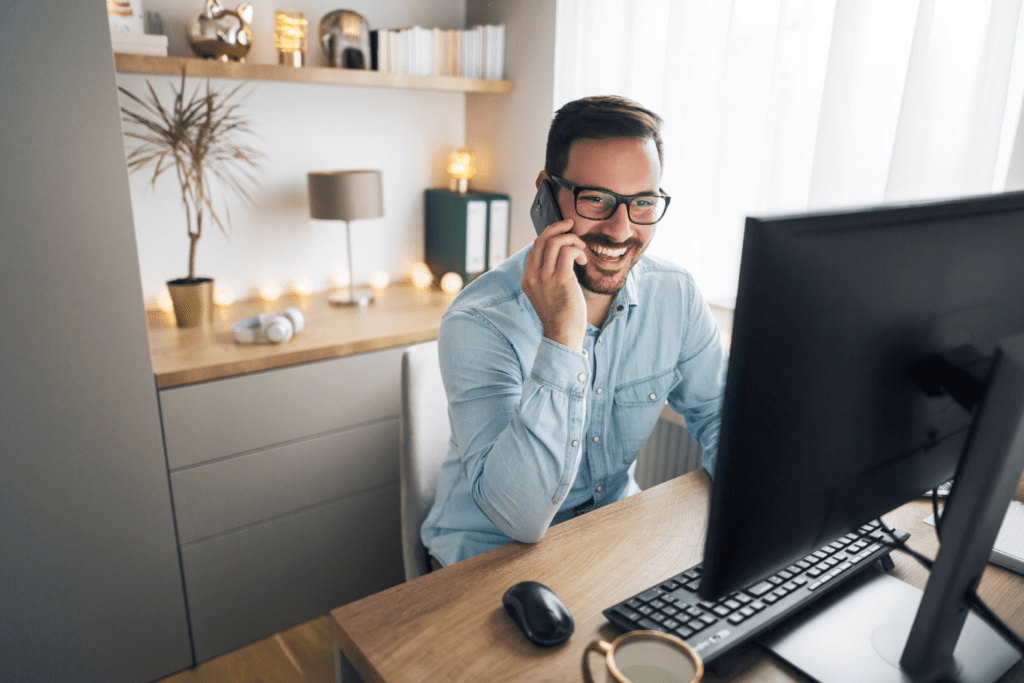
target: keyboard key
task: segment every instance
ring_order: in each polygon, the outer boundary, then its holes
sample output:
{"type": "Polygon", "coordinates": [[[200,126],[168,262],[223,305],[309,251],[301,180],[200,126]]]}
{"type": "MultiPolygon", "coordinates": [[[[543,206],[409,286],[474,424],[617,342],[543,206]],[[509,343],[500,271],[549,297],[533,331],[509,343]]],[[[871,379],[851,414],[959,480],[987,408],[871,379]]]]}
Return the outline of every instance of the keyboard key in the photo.
{"type": "Polygon", "coordinates": [[[779,585],[784,582],[783,581],[782,579],[777,576],[774,575],[770,577],[769,576],[768,581],[775,585],[779,585]]]}
{"type": "Polygon", "coordinates": [[[732,599],[728,599],[723,602],[724,605],[731,610],[735,610],[739,609],[742,605],[737,601],[732,599]]]}
{"type": "Polygon", "coordinates": [[[764,581],[760,583],[747,589],[750,593],[756,597],[758,597],[772,590],[773,586],[770,582],[764,581]]]}
{"type": "Polygon", "coordinates": [[[624,604],[630,608],[635,609],[641,606],[641,602],[635,598],[631,598],[626,600],[624,604]]]}
{"type": "Polygon", "coordinates": [[[728,616],[732,611],[723,605],[717,605],[711,609],[716,614],[723,617],[728,616]]]}
{"type": "Polygon", "coordinates": [[[785,588],[787,592],[791,592],[795,590],[796,590],[797,586],[794,582],[791,581],[786,583],[781,588],[785,588]]]}
{"type": "Polygon", "coordinates": [[[674,634],[685,640],[686,639],[693,635],[694,631],[685,625],[682,625],[673,630],[674,634]]]}
{"type": "Polygon", "coordinates": [[[751,597],[743,593],[738,593],[734,599],[738,602],[742,604],[746,604],[752,601],[751,597]]]}
{"type": "Polygon", "coordinates": [[[645,616],[654,613],[653,609],[646,605],[642,605],[635,610],[645,616]]]}
{"type": "Polygon", "coordinates": [[[683,586],[684,589],[691,592],[696,592],[699,587],[699,580],[693,580],[683,586]]]}
{"type": "Polygon", "coordinates": [[[638,625],[644,630],[662,631],[662,627],[657,623],[645,618],[639,621],[638,625]]]}
{"type": "Polygon", "coordinates": [[[651,608],[656,610],[660,610],[666,606],[666,603],[660,600],[656,599],[648,603],[651,608]]]}
{"type": "Polygon", "coordinates": [[[740,613],[747,617],[751,617],[756,613],[754,609],[749,606],[741,608],[740,613]]]}
{"type": "Polygon", "coordinates": [[[776,575],[784,581],[788,581],[792,578],[794,574],[786,570],[781,571],[776,575]]]}
{"type": "Polygon", "coordinates": [[[634,597],[644,602],[649,602],[658,598],[663,595],[663,591],[658,587],[654,587],[634,597]]]}
{"type": "Polygon", "coordinates": [[[809,580],[807,576],[802,575],[795,578],[792,583],[798,586],[802,586],[808,584],[809,580]]]}
{"type": "Polygon", "coordinates": [[[808,585],[808,590],[811,591],[817,590],[822,584],[822,581],[816,581],[808,585]]]}
{"type": "Polygon", "coordinates": [[[671,606],[667,606],[663,608],[660,611],[668,616],[673,616],[679,613],[679,609],[675,607],[671,606]]]}
{"type": "Polygon", "coordinates": [[[802,570],[806,570],[812,566],[811,562],[806,559],[802,559],[804,560],[799,560],[795,565],[802,570]]]}
{"type": "Polygon", "coordinates": [[[673,619],[667,619],[661,623],[664,628],[669,631],[673,630],[680,626],[680,622],[673,619]]]}
{"type": "Polygon", "coordinates": [[[656,612],[650,615],[649,614],[649,619],[654,622],[659,624],[665,621],[667,617],[659,612],[656,612]]]}
{"type": "Polygon", "coordinates": [[[773,594],[779,598],[785,597],[790,591],[784,587],[780,585],[774,592],[773,590],[773,594]]]}
{"type": "MultiPolygon", "coordinates": [[[[698,619],[706,625],[711,625],[717,622],[719,620],[710,614],[704,614],[698,619]]],[[[690,623],[693,624],[692,620],[690,623]]]]}
{"type": "Polygon", "coordinates": [[[758,600],[759,601],[754,601],[748,606],[752,609],[756,611],[760,611],[766,609],[766,605],[762,602],[758,600]]]}
{"type": "Polygon", "coordinates": [[[740,623],[746,619],[746,617],[740,613],[736,613],[728,616],[728,621],[733,624],[736,625],[740,623]]]}
{"type": "Polygon", "coordinates": [[[679,584],[673,580],[669,580],[663,583],[659,586],[665,591],[668,592],[672,591],[679,587],[679,584]]]}
{"type": "Polygon", "coordinates": [[[699,618],[706,613],[696,607],[691,606],[685,609],[685,613],[690,617],[695,618],[699,618]]]}
{"type": "Polygon", "coordinates": [[[641,615],[622,605],[618,605],[614,611],[623,617],[633,622],[638,622],[642,619],[641,615]]]}
{"type": "Polygon", "coordinates": [[[769,593],[762,596],[761,597],[762,602],[766,603],[766,604],[770,605],[774,603],[779,599],[774,593],[769,593]]]}

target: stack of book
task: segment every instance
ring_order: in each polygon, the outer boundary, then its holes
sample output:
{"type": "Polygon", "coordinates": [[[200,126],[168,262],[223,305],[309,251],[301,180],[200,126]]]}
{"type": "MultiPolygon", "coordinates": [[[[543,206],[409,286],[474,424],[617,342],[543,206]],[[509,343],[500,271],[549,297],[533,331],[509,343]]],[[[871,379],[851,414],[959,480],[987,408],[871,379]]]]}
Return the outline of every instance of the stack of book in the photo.
{"type": "Polygon", "coordinates": [[[416,27],[397,30],[371,30],[371,68],[381,72],[421,75],[456,76],[497,80],[503,79],[505,47],[505,24],[477,26],[464,30],[431,29],[416,27]]]}
{"type": "Polygon", "coordinates": [[[112,32],[111,36],[114,53],[124,53],[167,56],[168,39],[166,35],[155,35],[142,33],[112,32]]]}

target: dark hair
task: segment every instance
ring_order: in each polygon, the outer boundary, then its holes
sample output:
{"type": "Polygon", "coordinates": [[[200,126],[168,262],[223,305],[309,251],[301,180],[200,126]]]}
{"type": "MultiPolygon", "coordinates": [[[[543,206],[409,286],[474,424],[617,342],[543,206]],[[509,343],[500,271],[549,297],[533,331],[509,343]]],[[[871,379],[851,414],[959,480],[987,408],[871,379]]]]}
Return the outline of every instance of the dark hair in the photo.
{"type": "Polygon", "coordinates": [[[629,99],[618,96],[593,96],[583,98],[567,103],[557,111],[552,121],[547,140],[545,170],[550,174],[561,176],[568,164],[569,150],[577,139],[595,139],[630,138],[643,140],[654,139],[660,163],[663,167],[663,152],[660,134],[662,118],[629,99]]]}

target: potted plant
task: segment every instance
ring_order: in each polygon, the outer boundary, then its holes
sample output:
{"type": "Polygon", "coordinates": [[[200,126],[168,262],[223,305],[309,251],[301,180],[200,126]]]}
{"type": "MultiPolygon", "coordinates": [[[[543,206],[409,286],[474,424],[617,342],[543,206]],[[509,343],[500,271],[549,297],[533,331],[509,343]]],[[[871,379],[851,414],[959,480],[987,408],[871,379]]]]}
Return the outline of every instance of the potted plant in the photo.
{"type": "Polygon", "coordinates": [[[179,328],[195,326],[212,320],[213,279],[195,276],[196,247],[205,226],[211,221],[228,237],[231,217],[226,213],[227,222],[221,220],[212,200],[214,180],[245,201],[251,203],[256,182],[252,172],[258,169],[262,153],[235,141],[239,135],[254,135],[247,120],[238,114],[237,94],[241,85],[226,93],[213,89],[208,78],[204,92],[197,86],[186,101],[186,74],[183,68],[179,89],[172,84],[173,104],[166,108],[147,79],[149,97],[142,99],[119,85],[119,90],[130,100],[121,108],[126,125],[125,136],[138,142],[127,156],[129,174],[153,166],[151,188],[165,171],[174,168],[180,188],[190,246],[187,276],[167,282],[179,328]]]}

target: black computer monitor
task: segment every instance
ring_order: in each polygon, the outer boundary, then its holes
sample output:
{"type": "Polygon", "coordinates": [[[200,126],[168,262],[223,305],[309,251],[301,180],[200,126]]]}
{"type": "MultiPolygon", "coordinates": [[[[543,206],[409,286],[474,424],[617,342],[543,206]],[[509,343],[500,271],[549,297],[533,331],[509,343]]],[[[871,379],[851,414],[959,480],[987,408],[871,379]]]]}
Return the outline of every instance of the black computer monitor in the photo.
{"type": "MultiPolygon", "coordinates": [[[[990,418],[985,431],[1011,430],[1022,414],[1011,386],[1008,396],[992,396],[994,359],[1022,354],[1024,327],[1024,193],[1007,193],[955,200],[811,214],[747,219],[718,452],[711,497],[700,595],[712,599],[749,584],[788,565],[826,543],[957,476],[944,516],[943,553],[959,556],[947,561],[955,582],[977,582],[1024,463],[1013,447],[981,447],[987,454],[970,458],[983,413],[990,418]],[[960,542],[952,528],[956,514],[970,539],[960,542]],[[989,538],[983,551],[948,546],[978,541],[989,538]],[[997,353],[997,343],[1016,337],[1011,350],[997,353]],[[965,475],[968,460],[974,460],[977,474],[965,475]],[[987,451],[1010,451],[989,462],[987,451]],[[982,380],[972,388],[970,376],[982,380]]],[[[933,605],[940,622],[950,610],[957,634],[963,623],[961,605],[933,605]]],[[[938,661],[947,655],[929,649],[918,658],[938,661]]],[[[998,372],[1013,385],[1012,370],[998,372]]]]}

